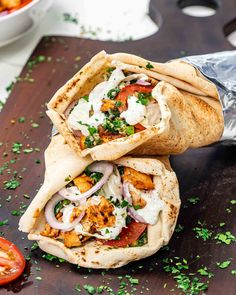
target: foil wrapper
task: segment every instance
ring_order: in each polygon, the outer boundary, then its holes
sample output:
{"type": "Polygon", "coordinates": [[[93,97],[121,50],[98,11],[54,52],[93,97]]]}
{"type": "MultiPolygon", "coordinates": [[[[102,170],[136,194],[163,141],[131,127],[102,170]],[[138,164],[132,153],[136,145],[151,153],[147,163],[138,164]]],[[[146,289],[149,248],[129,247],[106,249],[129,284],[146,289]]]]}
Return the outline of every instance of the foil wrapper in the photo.
{"type": "Polygon", "coordinates": [[[218,90],[220,98],[222,104],[224,119],[224,131],[221,140],[224,144],[236,144],[236,50],[232,51],[228,51],[209,54],[193,56],[181,58],[190,63],[196,67],[204,76],[215,84],[218,90]]]}

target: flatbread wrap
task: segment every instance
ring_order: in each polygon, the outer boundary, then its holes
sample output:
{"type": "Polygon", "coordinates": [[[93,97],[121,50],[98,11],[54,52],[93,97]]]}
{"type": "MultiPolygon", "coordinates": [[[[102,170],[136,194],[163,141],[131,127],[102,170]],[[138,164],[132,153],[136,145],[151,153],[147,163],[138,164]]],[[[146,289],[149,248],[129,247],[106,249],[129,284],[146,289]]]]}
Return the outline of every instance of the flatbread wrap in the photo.
{"type": "Polygon", "coordinates": [[[224,125],[221,105],[215,85],[209,81],[196,69],[191,65],[179,60],[174,60],[167,63],[158,63],[149,61],[134,55],[124,53],[108,54],[103,51],[96,55],[70,80],[64,86],[58,90],[48,104],[48,109],[47,113],[58,130],[77,154],[83,157],[89,155],[95,160],[114,160],[128,153],[136,155],[164,155],[181,153],[190,147],[194,148],[210,144],[219,140],[222,134],[224,125]]]}
{"type": "Polygon", "coordinates": [[[120,267],[132,261],[138,260],[152,255],[169,242],[175,227],[180,207],[180,202],[177,178],[171,168],[167,157],[153,158],[124,157],[112,162],[100,161],[92,163],[91,158],[80,158],[68,146],[61,135],[56,135],[45,152],[46,171],[44,183],[32,202],[19,222],[19,230],[29,233],[28,238],[37,241],[40,248],[49,253],[57,256],[79,266],[93,268],[115,268],[120,267]],[[59,167],[63,164],[63,169],[59,167]]]}

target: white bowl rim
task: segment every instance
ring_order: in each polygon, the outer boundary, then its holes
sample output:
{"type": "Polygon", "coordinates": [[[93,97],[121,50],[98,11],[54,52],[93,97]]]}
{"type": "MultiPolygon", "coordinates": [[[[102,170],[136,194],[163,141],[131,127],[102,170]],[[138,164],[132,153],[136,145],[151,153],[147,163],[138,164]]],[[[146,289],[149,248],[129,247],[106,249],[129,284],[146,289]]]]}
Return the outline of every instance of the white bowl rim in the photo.
{"type": "Polygon", "coordinates": [[[32,0],[32,1],[23,7],[9,14],[4,16],[0,16],[0,22],[4,21],[4,20],[12,18],[17,15],[23,13],[23,12],[28,10],[29,9],[37,3],[43,0],[32,0]]]}

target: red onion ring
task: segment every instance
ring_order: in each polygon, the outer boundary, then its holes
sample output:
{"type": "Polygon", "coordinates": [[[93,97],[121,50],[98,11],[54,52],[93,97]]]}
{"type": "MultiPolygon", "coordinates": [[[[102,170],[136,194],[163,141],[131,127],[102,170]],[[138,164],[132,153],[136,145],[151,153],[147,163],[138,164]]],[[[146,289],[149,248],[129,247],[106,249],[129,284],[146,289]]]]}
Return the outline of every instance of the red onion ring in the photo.
{"type": "Polygon", "coordinates": [[[144,80],[139,79],[139,80],[136,81],[136,84],[143,85],[144,86],[148,86],[152,84],[144,80]]]}
{"type": "Polygon", "coordinates": [[[77,189],[77,192],[70,192],[69,190],[72,188],[75,190],[74,187],[69,188],[63,188],[63,189],[59,191],[59,193],[62,197],[75,202],[82,201],[82,202],[96,192],[106,183],[113,171],[113,166],[111,163],[105,162],[97,162],[89,166],[89,170],[93,172],[99,172],[103,174],[103,177],[89,190],[83,193],[80,193],[79,189],[77,189]]]}
{"type": "Polygon", "coordinates": [[[143,217],[139,215],[135,209],[133,208],[132,203],[132,199],[131,195],[129,191],[129,183],[125,182],[123,184],[123,194],[124,198],[128,203],[129,204],[128,209],[129,215],[137,222],[138,222],[142,223],[147,224],[147,223],[143,217]]]}
{"type": "Polygon", "coordinates": [[[73,229],[75,226],[75,225],[79,223],[84,216],[85,212],[83,211],[78,218],[77,218],[71,223],[66,223],[58,221],[55,216],[54,211],[56,204],[61,201],[65,199],[65,198],[60,195],[56,194],[50,199],[46,205],[45,210],[45,217],[47,222],[52,228],[65,231],[69,231],[73,229]]]}

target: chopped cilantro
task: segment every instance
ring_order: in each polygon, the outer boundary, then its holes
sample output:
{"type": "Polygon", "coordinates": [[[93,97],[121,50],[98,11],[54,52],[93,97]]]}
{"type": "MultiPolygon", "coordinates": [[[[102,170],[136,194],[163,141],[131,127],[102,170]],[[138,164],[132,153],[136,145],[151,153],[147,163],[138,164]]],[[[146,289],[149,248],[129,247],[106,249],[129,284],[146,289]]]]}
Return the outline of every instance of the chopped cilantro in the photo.
{"type": "Polygon", "coordinates": [[[113,99],[115,98],[120,91],[121,90],[117,87],[115,88],[114,88],[108,91],[107,96],[108,98],[113,99]]]}
{"type": "Polygon", "coordinates": [[[11,211],[11,214],[14,216],[20,216],[21,214],[22,213],[18,210],[15,210],[11,211]]]}
{"type": "Polygon", "coordinates": [[[149,62],[146,64],[146,68],[149,69],[151,69],[155,67],[149,62]]]}
{"type": "Polygon", "coordinates": [[[219,268],[224,269],[228,267],[231,263],[231,261],[227,260],[229,261],[220,262],[222,263],[218,262],[216,263],[219,268]]]}
{"type": "Polygon", "coordinates": [[[224,243],[228,245],[232,243],[230,242],[236,242],[236,237],[229,231],[228,231],[224,233],[219,233],[213,238],[215,239],[219,242],[217,243],[224,243]]]}
{"type": "Polygon", "coordinates": [[[135,205],[133,206],[135,210],[137,210],[141,209],[141,206],[139,205],[135,205]]]}
{"type": "Polygon", "coordinates": [[[90,148],[94,147],[94,142],[92,137],[91,136],[87,136],[85,139],[84,143],[86,147],[86,148],[90,148]]]}
{"type": "Polygon", "coordinates": [[[232,270],[231,269],[231,274],[234,275],[236,275],[236,269],[232,270]]]}
{"type": "Polygon", "coordinates": [[[230,202],[233,206],[234,205],[236,204],[236,200],[230,200],[230,202]]]}

